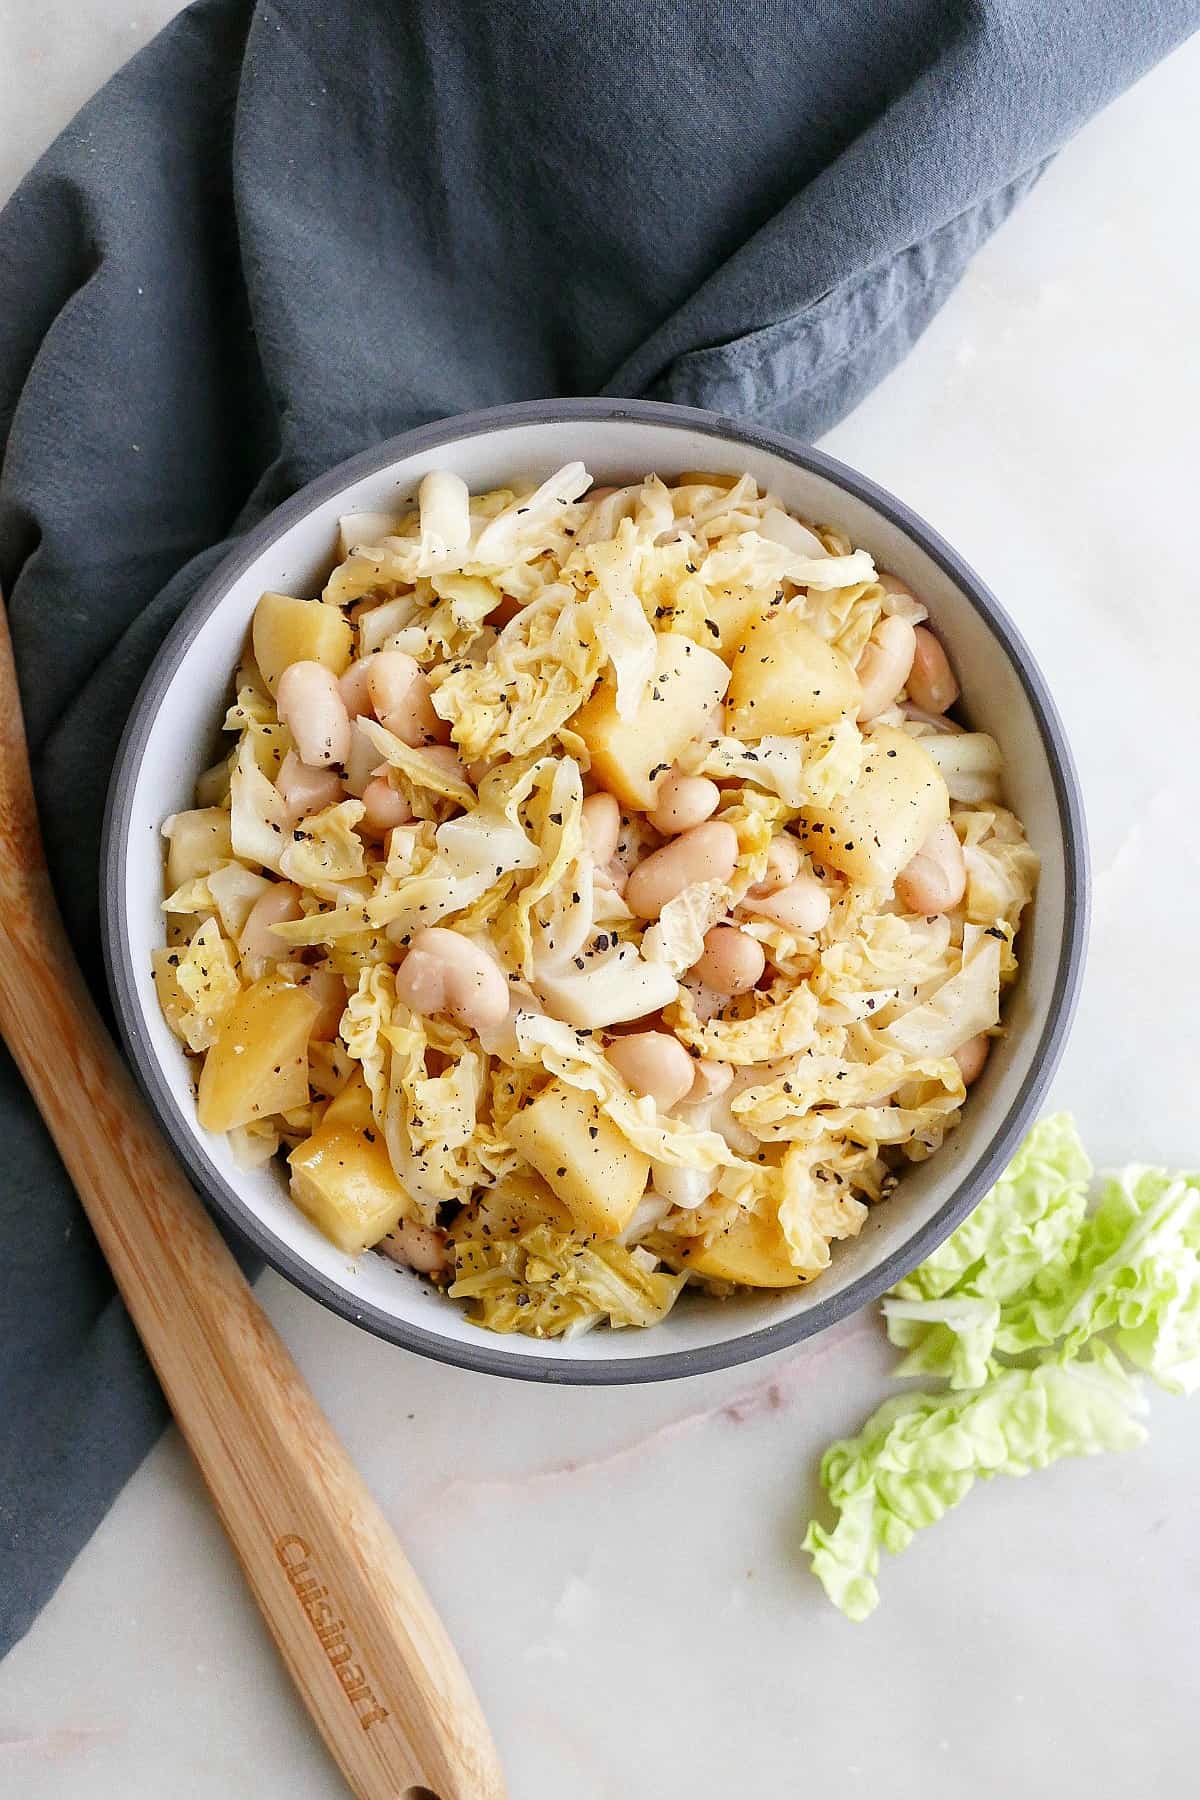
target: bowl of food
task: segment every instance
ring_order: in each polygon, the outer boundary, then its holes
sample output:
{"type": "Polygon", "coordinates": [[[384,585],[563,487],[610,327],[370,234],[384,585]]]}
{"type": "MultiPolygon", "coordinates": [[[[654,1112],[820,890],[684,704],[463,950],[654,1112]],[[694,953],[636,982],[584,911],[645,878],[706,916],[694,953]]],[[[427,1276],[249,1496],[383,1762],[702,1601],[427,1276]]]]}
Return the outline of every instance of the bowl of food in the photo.
{"type": "Polygon", "coordinates": [[[373,449],[317,480],[250,532],[199,591],[164,645],[132,712],[113,776],[105,841],[106,947],[115,1008],[131,1060],[180,1156],[219,1214],[295,1284],[346,1318],[413,1350],[477,1370],[569,1383],[658,1379],[740,1362],[811,1335],[886,1290],[956,1226],[997,1177],[1052,1076],[1075,1003],[1086,929],[1087,863],[1077,782],[1054,704],[1019,633],[977,577],[925,523],[869,481],[799,442],[699,411],[601,400],[530,403],[440,422],[373,449]]]}

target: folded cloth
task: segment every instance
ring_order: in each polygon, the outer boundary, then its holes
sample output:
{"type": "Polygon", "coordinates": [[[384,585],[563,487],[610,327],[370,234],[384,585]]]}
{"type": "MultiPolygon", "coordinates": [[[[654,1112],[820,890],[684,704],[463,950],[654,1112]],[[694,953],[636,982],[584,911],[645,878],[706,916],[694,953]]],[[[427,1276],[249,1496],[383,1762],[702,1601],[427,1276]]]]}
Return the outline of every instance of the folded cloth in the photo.
{"type": "MultiPolygon", "coordinates": [[[[516,0],[488,9],[460,1],[201,0],[116,76],[55,143],[0,218],[0,557],[49,857],[71,936],[98,991],[97,842],[108,771],[129,704],[167,626],[233,538],[300,484],[361,447],[437,416],[509,400],[558,394],[644,395],[750,415],[812,437],[847,412],[909,348],[985,240],[1079,124],[1200,22],[1200,0],[769,0],[709,7],[694,0],[516,0]]],[[[163,1404],[46,1134],[7,1058],[0,1066],[0,1126],[7,1146],[0,1204],[0,1652],[24,1632],[161,1428],[163,1404]]]]}

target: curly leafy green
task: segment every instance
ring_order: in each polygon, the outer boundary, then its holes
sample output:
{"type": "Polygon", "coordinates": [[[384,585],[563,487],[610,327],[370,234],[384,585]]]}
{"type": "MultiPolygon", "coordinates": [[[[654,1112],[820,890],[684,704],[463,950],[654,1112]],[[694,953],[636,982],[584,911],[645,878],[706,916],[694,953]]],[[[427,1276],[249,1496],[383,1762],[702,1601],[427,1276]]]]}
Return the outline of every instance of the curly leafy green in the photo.
{"type": "Polygon", "coordinates": [[[1107,1179],[1091,1211],[1087,1208],[1092,1169],[1071,1118],[1061,1114],[1035,1125],[1002,1179],[959,1230],[885,1299],[884,1310],[890,1340],[907,1353],[894,1373],[938,1377],[947,1384],[940,1392],[903,1394],[879,1407],[856,1437],[833,1444],[822,1461],[821,1480],[839,1516],[832,1530],[810,1523],[804,1545],[830,1598],[852,1619],[864,1619],[876,1605],[880,1550],[896,1553],[963,1498],[977,1479],[1027,1472],[1062,1458],[1133,1447],[1142,1441],[1140,1386],[1121,1363],[1121,1356],[1173,1393],[1200,1388],[1200,1177],[1135,1165],[1107,1179]]]}
{"type": "Polygon", "coordinates": [[[1004,1175],[960,1228],[883,1301],[890,1341],[909,1352],[896,1374],[946,1376],[953,1387],[976,1387],[986,1378],[1005,1309],[1036,1286],[1057,1284],[1075,1263],[1085,1219],[1092,1169],[1071,1117],[1059,1114],[1036,1123],[1004,1175]]]}
{"type": "Polygon", "coordinates": [[[1064,1363],[1049,1360],[1032,1369],[1008,1369],[970,1393],[905,1394],[887,1402],[872,1415],[858,1437],[833,1444],[822,1461],[821,1480],[840,1516],[831,1532],[812,1522],[803,1544],[830,1599],[853,1621],[865,1619],[878,1603],[876,1580],[881,1549],[894,1554],[906,1548],[917,1531],[934,1523],[965,1497],[977,1480],[1004,1474],[1019,1476],[1063,1458],[1136,1447],[1146,1436],[1135,1415],[1139,1407],[1138,1387],[1102,1344],[1094,1358],[1064,1363]]]}

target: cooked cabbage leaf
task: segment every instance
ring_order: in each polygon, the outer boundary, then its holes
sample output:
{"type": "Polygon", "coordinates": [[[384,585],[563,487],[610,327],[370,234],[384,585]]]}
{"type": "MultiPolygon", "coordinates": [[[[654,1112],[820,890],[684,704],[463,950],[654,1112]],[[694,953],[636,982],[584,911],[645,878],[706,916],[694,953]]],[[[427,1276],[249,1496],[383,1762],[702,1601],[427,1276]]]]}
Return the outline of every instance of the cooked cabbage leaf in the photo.
{"type": "Polygon", "coordinates": [[[642,942],[642,953],[648,960],[664,964],[675,976],[681,975],[695,963],[703,953],[705,935],[714,924],[727,916],[732,902],[731,890],[721,882],[696,882],[687,886],[663,907],[656,923],[645,931],[642,942]]]}
{"type": "Polygon", "coordinates": [[[946,1057],[971,1038],[998,1025],[1000,1009],[1001,944],[1006,940],[997,927],[965,926],[960,967],[921,1004],[909,1009],[880,1030],[880,1038],[913,1056],[946,1057]]]}
{"type": "Polygon", "coordinates": [[[602,673],[606,657],[584,603],[573,586],[558,581],[529,603],[503,630],[482,664],[447,664],[432,672],[435,711],[452,725],[453,738],[467,762],[504,755],[520,757],[539,750],[585,702],[602,673]]]}
{"type": "Polygon", "coordinates": [[[488,1330],[540,1337],[575,1336],[601,1323],[614,1329],[651,1326],[667,1316],[686,1279],[659,1267],[654,1255],[616,1242],[584,1242],[540,1225],[518,1238],[501,1240],[469,1232],[455,1237],[456,1272],[449,1297],[468,1301],[468,1317],[488,1330]]]}
{"type": "Polygon", "coordinates": [[[818,1010],[817,998],[808,986],[796,987],[780,1001],[768,1002],[746,1019],[700,1021],[686,993],[681,993],[675,1030],[682,1041],[704,1057],[738,1066],[762,1063],[806,1049],[813,1040],[818,1010]]]}
{"type": "Polygon", "coordinates": [[[157,995],[170,1028],[196,1053],[207,1049],[216,1041],[222,1019],[242,991],[235,959],[214,918],[204,920],[184,949],[157,949],[153,954],[153,973],[157,995]]]}

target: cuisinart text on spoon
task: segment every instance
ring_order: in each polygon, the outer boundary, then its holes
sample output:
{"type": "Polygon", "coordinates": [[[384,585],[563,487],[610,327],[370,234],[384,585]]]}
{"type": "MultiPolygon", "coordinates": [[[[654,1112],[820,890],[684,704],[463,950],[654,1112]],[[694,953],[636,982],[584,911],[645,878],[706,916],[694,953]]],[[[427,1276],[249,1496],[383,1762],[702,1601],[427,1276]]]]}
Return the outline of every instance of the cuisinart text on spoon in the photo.
{"type": "Polygon", "coordinates": [[[358,1714],[363,1730],[388,1718],[388,1712],[380,1706],[365,1679],[361,1666],[350,1660],[353,1654],[343,1619],[333,1619],[334,1606],[328,1597],[328,1589],[321,1585],[311,1566],[311,1550],[302,1538],[292,1533],[279,1537],[274,1546],[276,1556],[303,1607],[311,1625],[349,1700],[357,1708],[360,1702],[367,1702],[367,1710],[358,1714]]]}

